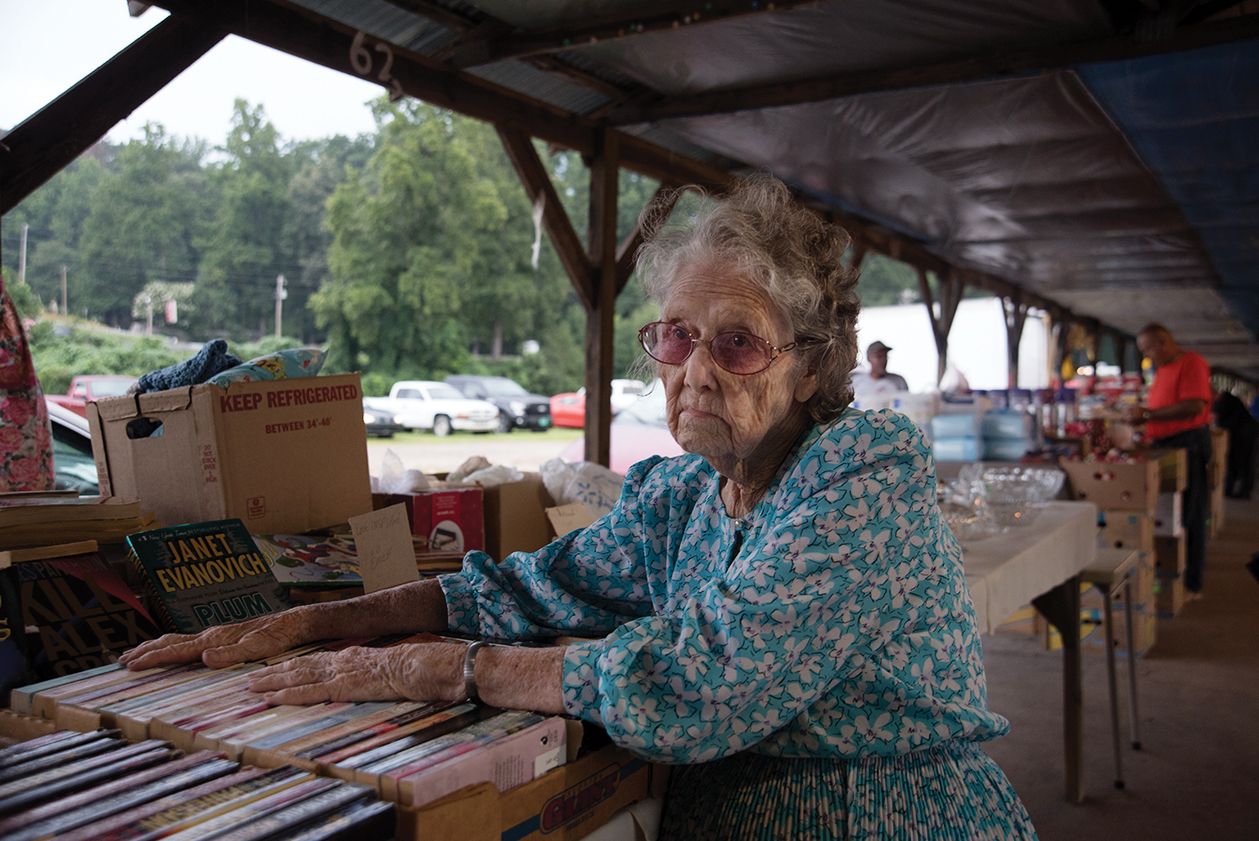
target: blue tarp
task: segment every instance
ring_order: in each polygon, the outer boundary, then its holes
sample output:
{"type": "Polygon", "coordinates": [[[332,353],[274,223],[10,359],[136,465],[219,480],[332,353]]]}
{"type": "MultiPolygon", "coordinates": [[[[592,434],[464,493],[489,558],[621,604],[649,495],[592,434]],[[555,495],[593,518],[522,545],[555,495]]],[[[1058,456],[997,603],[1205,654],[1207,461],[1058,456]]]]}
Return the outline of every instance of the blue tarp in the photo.
{"type": "Polygon", "coordinates": [[[1221,293],[1239,319],[1253,334],[1259,334],[1259,47],[1252,43],[1240,43],[1136,60],[1082,66],[1077,69],[1084,82],[1180,208],[1190,225],[1197,231],[1222,284],[1221,293]]]}

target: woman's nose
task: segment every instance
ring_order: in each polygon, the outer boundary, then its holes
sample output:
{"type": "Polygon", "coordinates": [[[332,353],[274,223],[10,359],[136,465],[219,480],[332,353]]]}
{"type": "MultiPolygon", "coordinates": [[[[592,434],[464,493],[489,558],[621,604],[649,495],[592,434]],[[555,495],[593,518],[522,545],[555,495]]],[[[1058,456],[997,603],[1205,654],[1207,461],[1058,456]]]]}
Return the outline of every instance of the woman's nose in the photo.
{"type": "Polygon", "coordinates": [[[716,365],[711,356],[709,345],[705,342],[696,342],[690,355],[684,362],[684,382],[687,386],[697,389],[714,387],[716,383],[715,376],[716,365]]]}

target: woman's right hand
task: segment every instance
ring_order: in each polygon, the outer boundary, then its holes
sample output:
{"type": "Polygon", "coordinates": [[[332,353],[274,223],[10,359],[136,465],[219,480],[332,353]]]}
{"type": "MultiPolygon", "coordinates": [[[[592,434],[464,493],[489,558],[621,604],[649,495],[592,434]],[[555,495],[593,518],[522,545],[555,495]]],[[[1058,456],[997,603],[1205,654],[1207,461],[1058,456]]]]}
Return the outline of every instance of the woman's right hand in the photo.
{"type": "Polygon", "coordinates": [[[309,613],[301,608],[294,608],[283,612],[238,623],[211,627],[196,634],[167,634],[126,651],[118,660],[128,669],[135,670],[193,662],[199,659],[209,667],[218,668],[274,656],[317,638],[312,632],[308,618],[309,613]]]}

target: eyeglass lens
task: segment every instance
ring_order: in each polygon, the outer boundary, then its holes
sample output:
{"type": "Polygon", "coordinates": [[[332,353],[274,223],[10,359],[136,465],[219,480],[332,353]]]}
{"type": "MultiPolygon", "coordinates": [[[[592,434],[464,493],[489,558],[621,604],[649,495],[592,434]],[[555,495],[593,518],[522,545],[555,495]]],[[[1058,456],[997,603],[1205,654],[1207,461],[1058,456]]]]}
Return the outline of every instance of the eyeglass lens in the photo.
{"type": "MultiPolygon", "coordinates": [[[[738,374],[752,374],[765,369],[773,360],[772,348],[764,339],[748,333],[732,331],[718,333],[708,344],[714,362],[726,370],[738,374]]],[[[662,322],[655,322],[644,327],[640,334],[643,347],[651,357],[665,364],[682,364],[692,353],[696,341],[690,332],[678,325],[662,322]]]]}

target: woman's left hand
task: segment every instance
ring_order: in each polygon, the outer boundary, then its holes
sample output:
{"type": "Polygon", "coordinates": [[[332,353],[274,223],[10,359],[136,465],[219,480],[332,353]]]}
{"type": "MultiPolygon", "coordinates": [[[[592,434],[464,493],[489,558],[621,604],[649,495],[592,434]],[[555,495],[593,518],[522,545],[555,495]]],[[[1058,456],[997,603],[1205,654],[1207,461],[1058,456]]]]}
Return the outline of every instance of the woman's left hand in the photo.
{"type": "Polygon", "coordinates": [[[250,689],[263,694],[268,703],[297,705],[312,704],[328,701],[457,700],[464,696],[463,665],[466,647],[458,643],[421,643],[379,648],[352,647],[338,651],[309,654],[259,671],[250,682],[250,689]]]}

